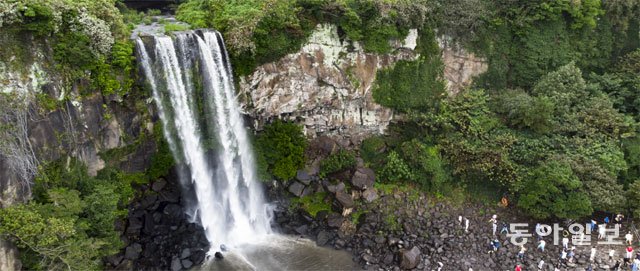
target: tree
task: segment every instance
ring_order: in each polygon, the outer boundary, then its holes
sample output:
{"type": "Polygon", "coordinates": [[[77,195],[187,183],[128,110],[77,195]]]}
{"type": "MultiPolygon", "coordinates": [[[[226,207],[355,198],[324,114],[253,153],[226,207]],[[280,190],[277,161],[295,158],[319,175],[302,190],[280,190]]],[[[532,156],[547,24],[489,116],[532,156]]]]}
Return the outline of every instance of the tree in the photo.
{"type": "Polygon", "coordinates": [[[630,185],[628,190],[627,191],[626,195],[627,199],[627,207],[632,211],[633,217],[637,218],[640,217],[640,179],[638,179],[630,185]]]}
{"type": "Polygon", "coordinates": [[[579,218],[591,214],[593,210],[588,195],[582,189],[582,184],[573,172],[570,166],[563,162],[557,161],[549,161],[534,169],[530,176],[526,179],[523,187],[520,191],[517,205],[535,218],[542,219],[550,217],[565,218],[579,218]]]}
{"type": "Polygon", "coordinates": [[[278,119],[271,124],[265,125],[264,130],[258,137],[256,141],[256,147],[258,155],[262,155],[265,159],[258,159],[267,163],[267,169],[272,175],[281,180],[288,180],[292,178],[296,175],[296,171],[304,166],[305,160],[304,151],[307,145],[307,141],[302,131],[301,127],[291,122],[285,122],[278,119]]]}

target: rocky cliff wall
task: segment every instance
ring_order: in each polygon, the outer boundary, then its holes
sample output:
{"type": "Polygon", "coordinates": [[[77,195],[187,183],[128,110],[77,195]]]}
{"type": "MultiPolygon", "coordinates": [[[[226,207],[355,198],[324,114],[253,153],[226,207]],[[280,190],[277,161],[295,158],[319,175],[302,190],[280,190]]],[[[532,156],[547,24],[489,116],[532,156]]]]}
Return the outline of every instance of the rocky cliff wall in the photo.
{"type": "MultiPolygon", "coordinates": [[[[303,125],[305,133],[310,137],[325,135],[350,139],[356,142],[369,135],[383,133],[394,117],[393,111],[374,102],[372,95],[372,88],[378,70],[392,65],[399,60],[412,60],[417,58],[417,54],[414,50],[417,42],[417,31],[412,29],[405,40],[393,42],[393,52],[385,55],[366,53],[359,44],[340,40],[336,26],[320,24],[300,51],[286,56],[275,62],[262,65],[251,75],[240,79],[240,95],[245,99],[245,111],[255,119],[254,127],[258,129],[272,118],[279,117],[295,120],[303,125]]],[[[486,70],[486,61],[455,46],[451,46],[444,42],[440,42],[445,70],[444,76],[447,81],[450,94],[455,94],[470,84],[472,78],[486,70]]]]}
{"type": "MultiPolygon", "coordinates": [[[[24,35],[18,36],[7,32],[0,34],[0,47],[14,52],[15,56],[0,60],[0,138],[0,208],[24,201],[29,197],[29,182],[31,182],[39,164],[62,158],[76,158],[86,163],[90,175],[94,175],[108,163],[128,172],[142,171],[148,167],[151,155],[155,150],[155,140],[137,140],[144,134],[153,134],[152,105],[145,100],[135,100],[125,97],[122,102],[111,96],[103,96],[99,91],[91,90],[88,82],[81,80],[67,84],[52,60],[52,53],[46,40],[40,40],[24,35]],[[107,161],[99,156],[109,150],[120,148],[131,148],[135,143],[135,150],[116,161],[107,161]],[[83,93],[94,93],[89,95],[80,95],[80,89],[84,89],[83,93]],[[21,46],[21,54],[17,53],[17,46],[21,46]]],[[[17,250],[10,243],[0,240],[0,270],[18,270],[22,267],[17,259],[17,250]]]]}

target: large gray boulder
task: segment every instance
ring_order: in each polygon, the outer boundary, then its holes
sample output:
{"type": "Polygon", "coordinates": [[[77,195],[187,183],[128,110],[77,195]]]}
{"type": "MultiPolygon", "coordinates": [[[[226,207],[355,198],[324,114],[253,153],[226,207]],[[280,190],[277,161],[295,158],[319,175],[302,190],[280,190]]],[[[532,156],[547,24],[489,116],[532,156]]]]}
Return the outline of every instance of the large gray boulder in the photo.
{"type": "Polygon", "coordinates": [[[375,182],[375,175],[374,171],[368,168],[358,168],[353,175],[351,179],[351,182],[353,186],[358,188],[362,190],[373,187],[373,186],[375,182]]]}
{"type": "Polygon", "coordinates": [[[362,193],[362,197],[366,200],[364,201],[370,202],[368,203],[375,201],[377,198],[378,200],[378,195],[375,189],[373,188],[368,188],[362,193]]]}
{"type": "Polygon", "coordinates": [[[336,194],[336,198],[344,208],[351,208],[354,206],[354,202],[352,198],[351,199],[351,195],[341,191],[338,191],[336,194]]]}
{"type": "Polygon", "coordinates": [[[412,269],[416,267],[419,264],[420,260],[421,253],[418,247],[414,246],[412,249],[408,250],[403,250],[401,253],[401,261],[400,266],[404,269],[412,269]]]}
{"type": "Polygon", "coordinates": [[[302,184],[298,182],[294,182],[289,186],[288,190],[293,194],[298,197],[301,197],[303,193],[305,186],[302,184]]]}

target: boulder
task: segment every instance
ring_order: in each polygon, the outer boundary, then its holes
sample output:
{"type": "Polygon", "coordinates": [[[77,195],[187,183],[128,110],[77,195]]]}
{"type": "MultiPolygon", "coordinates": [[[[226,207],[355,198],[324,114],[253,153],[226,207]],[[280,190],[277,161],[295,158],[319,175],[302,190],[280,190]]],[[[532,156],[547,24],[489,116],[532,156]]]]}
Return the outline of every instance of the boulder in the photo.
{"type": "Polygon", "coordinates": [[[331,138],[327,136],[321,136],[316,139],[316,142],[317,146],[323,155],[327,155],[332,154],[338,151],[339,147],[337,143],[331,138]]]}
{"type": "Polygon", "coordinates": [[[301,197],[303,193],[305,186],[302,184],[298,182],[294,182],[289,186],[288,190],[297,197],[301,197]]]}
{"type": "Polygon", "coordinates": [[[163,209],[163,213],[169,217],[172,218],[182,218],[183,213],[182,208],[180,205],[174,204],[169,204],[163,209]]]}
{"type": "Polygon", "coordinates": [[[342,191],[340,191],[336,193],[336,198],[344,208],[351,208],[354,206],[354,202],[350,194],[348,194],[342,191]]]}
{"type": "Polygon", "coordinates": [[[328,243],[329,239],[330,239],[331,235],[329,232],[325,231],[320,231],[317,236],[316,239],[316,244],[319,246],[323,246],[328,243]]]}
{"type": "Polygon", "coordinates": [[[416,267],[420,262],[421,257],[421,253],[418,247],[414,246],[412,249],[408,250],[403,250],[401,253],[401,262],[400,264],[401,268],[406,269],[412,269],[416,267]]]}
{"type": "Polygon", "coordinates": [[[159,192],[166,186],[167,182],[163,179],[159,179],[153,183],[151,188],[152,188],[153,191],[158,192],[159,192]]]}
{"type": "Polygon", "coordinates": [[[296,175],[296,179],[305,185],[309,185],[310,184],[312,179],[309,173],[304,169],[300,170],[298,170],[296,175]]]}
{"type": "Polygon", "coordinates": [[[191,260],[185,259],[181,261],[183,267],[186,269],[191,268],[189,267],[193,266],[193,262],[189,261],[191,260]]]}
{"type": "Polygon", "coordinates": [[[340,214],[334,213],[332,213],[328,215],[327,220],[327,225],[330,227],[334,228],[338,228],[341,226],[344,219],[340,214]]]}
{"type": "Polygon", "coordinates": [[[171,271],[178,271],[182,269],[182,264],[179,258],[175,257],[174,257],[171,262],[171,271]]]}
{"type": "Polygon", "coordinates": [[[191,256],[191,252],[189,248],[184,248],[181,253],[180,259],[185,259],[191,256]]]}
{"type": "Polygon", "coordinates": [[[362,197],[366,200],[364,201],[370,202],[368,203],[375,201],[377,198],[378,200],[378,195],[375,189],[371,187],[367,189],[362,193],[362,197]]]}
{"type": "Polygon", "coordinates": [[[125,250],[125,258],[128,259],[134,260],[138,258],[140,255],[141,250],[142,252],[142,247],[139,243],[135,243],[130,246],[128,246],[125,250]]]}
{"type": "Polygon", "coordinates": [[[329,185],[327,186],[327,190],[332,193],[337,193],[335,192],[343,191],[345,187],[345,184],[341,182],[335,185],[329,185]]]}
{"type": "Polygon", "coordinates": [[[374,171],[368,168],[358,168],[353,175],[351,179],[351,182],[353,186],[358,188],[362,190],[373,187],[375,180],[375,175],[374,171]]]}

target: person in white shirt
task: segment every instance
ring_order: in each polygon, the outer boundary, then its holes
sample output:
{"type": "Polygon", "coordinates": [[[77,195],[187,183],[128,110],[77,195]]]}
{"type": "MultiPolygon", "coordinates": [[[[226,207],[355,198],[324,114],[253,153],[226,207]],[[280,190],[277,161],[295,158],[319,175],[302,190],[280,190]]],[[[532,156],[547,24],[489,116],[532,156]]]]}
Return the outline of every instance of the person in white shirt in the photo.
{"type": "Polygon", "coordinates": [[[626,242],[627,240],[628,245],[632,245],[633,236],[630,231],[625,235],[626,242]]]}
{"type": "Polygon", "coordinates": [[[612,248],[609,252],[609,260],[613,260],[613,258],[615,254],[615,250],[613,249],[612,248]]]}
{"type": "Polygon", "coordinates": [[[541,259],[538,264],[538,268],[539,270],[543,270],[544,264],[545,263],[544,260],[541,259]]]}
{"type": "Polygon", "coordinates": [[[599,234],[598,235],[598,239],[604,239],[606,235],[606,224],[601,224],[599,225],[598,226],[598,230],[599,234]]]}
{"type": "Polygon", "coordinates": [[[492,235],[496,236],[497,226],[497,215],[494,214],[489,222],[493,223],[492,224],[492,235]]]}
{"type": "Polygon", "coordinates": [[[541,239],[537,248],[540,249],[543,253],[545,248],[546,242],[547,241],[542,240],[541,239]]]}
{"type": "Polygon", "coordinates": [[[468,232],[469,224],[469,219],[467,218],[465,218],[465,232],[468,232]]]}
{"type": "Polygon", "coordinates": [[[591,248],[590,260],[592,263],[595,259],[596,251],[596,248],[594,247],[591,248]]]}
{"type": "Polygon", "coordinates": [[[567,237],[563,237],[562,242],[562,243],[564,249],[568,249],[569,239],[567,237]]]}

